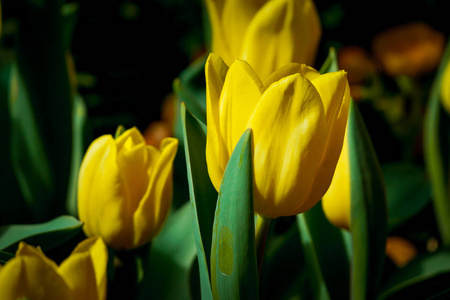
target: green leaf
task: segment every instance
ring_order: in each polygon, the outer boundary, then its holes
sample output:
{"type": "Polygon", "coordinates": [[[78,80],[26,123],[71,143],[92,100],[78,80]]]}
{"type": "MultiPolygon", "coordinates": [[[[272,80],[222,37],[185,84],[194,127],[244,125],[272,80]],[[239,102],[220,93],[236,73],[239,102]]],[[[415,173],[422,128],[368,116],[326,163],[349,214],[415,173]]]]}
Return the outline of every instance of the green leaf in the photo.
{"type": "Polygon", "coordinates": [[[160,234],[153,240],[149,257],[148,270],[143,271],[149,276],[144,277],[143,289],[140,295],[139,299],[187,299],[190,292],[189,281],[190,270],[196,255],[196,250],[192,222],[192,215],[190,203],[186,203],[170,215],[160,234]]]}
{"type": "Polygon", "coordinates": [[[41,247],[44,252],[64,243],[81,231],[83,223],[76,219],[70,216],[60,216],[52,220],[44,223],[21,225],[8,225],[0,227],[0,250],[14,253],[20,241],[24,241],[28,244],[41,247]]]}
{"type": "Polygon", "coordinates": [[[325,61],[321,67],[319,71],[322,74],[326,73],[339,71],[339,68],[337,58],[336,51],[332,46],[329,50],[329,53],[325,61]]]}
{"type": "MultiPolygon", "coordinates": [[[[331,299],[323,276],[316,249],[316,245],[314,243],[312,234],[307,222],[304,214],[298,214],[297,217],[297,223],[301,232],[300,236],[304,250],[304,258],[306,262],[306,267],[303,271],[309,274],[308,278],[310,284],[308,285],[311,290],[314,299],[321,299],[326,300],[331,299]]],[[[333,268],[328,266],[327,268],[333,268]]]]}
{"type": "MultiPolygon", "coordinates": [[[[66,46],[64,40],[63,17],[61,12],[62,6],[62,1],[45,1],[40,4],[35,1],[26,1],[21,7],[16,43],[18,70],[29,98],[29,109],[34,115],[34,131],[38,132],[42,149],[37,149],[45,154],[42,161],[47,163],[51,174],[50,178],[52,185],[52,193],[46,200],[52,204],[50,206],[42,205],[41,212],[46,214],[38,219],[48,219],[65,212],[71,162],[72,140],[72,100],[66,56],[66,46]],[[35,37],[40,37],[37,44],[35,37]]],[[[36,150],[34,144],[26,144],[21,142],[17,145],[20,159],[29,159],[36,150]]],[[[39,183],[30,183],[37,174],[26,174],[29,185],[39,186],[39,183]]],[[[24,124],[28,122],[19,114],[15,116],[24,124]]],[[[15,136],[21,133],[16,131],[12,138],[20,141],[21,137],[15,136]]],[[[27,172],[25,164],[23,164],[20,172],[27,172]]],[[[27,191],[28,195],[36,196],[35,191],[27,191]]],[[[45,196],[39,196],[41,201],[45,196]]],[[[26,131],[24,127],[19,130],[26,131]]]]}
{"type": "Polygon", "coordinates": [[[119,125],[116,130],[115,132],[114,139],[118,139],[126,130],[126,129],[123,125],[119,125]]]}
{"type": "Polygon", "coordinates": [[[192,115],[183,103],[181,107],[181,115],[183,122],[186,162],[191,204],[193,211],[193,218],[194,232],[197,250],[202,299],[212,299],[212,294],[209,271],[210,265],[211,248],[215,208],[216,206],[217,193],[209,178],[207,169],[205,152],[206,146],[206,126],[200,121],[192,115]]]}
{"type": "Polygon", "coordinates": [[[36,118],[36,114],[32,106],[27,89],[17,68],[13,67],[11,77],[10,96],[9,107],[11,119],[11,157],[14,170],[24,198],[33,215],[36,220],[43,220],[48,218],[52,209],[52,198],[54,194],[53,176],[50,164],[42,139],[42,134],[38,129],[36,118]]]}
{"type": "MultiPolygon", "coordinates": [[[[388,278],[379,299],[430,299],[427,297],[435,296],[448,292],[449,287],[448,283],[450,278],[450,251],[444,250],[435,253],[424,255],[416,259],[403,268],[399,269],[388,278]]],[[[447,298],[439,298],[442,299],[449,299],[447,298]]]]}
{"type": "Polygon", "coordinates": [[[74,97],[73,115],[72,120],[73,124],[72,129],[72,157],[69,182],[67,202],[67,210],[72,216],[76,217],[78,216],[77,199],[77,188],[79,168],[80,168],[86,147],[85,146],[85,129],[87,117],[87,111],[86,106],[82,97],[78,95],[74,97]]]}
{"type": "Polygon", "coordinates": [[[247,129],[241,137],[234,150],[227,165],[222,181],[215,215],[211,256],[211,271],[213,294],[215,299],[258,299],[258,276],[255,246],[255,231],[253,201],[253,185],[251,129],[247,129]]]}
{"type": "Polygon", "coordinates": [[[202,123],[206,123],[206,86],[204,69],[207,58],[206,54],[193,62],[184,70],[180,74],[178,78],[174,82],[174,89],[176,94],[181,101],[185,103],[187,107],[202,123]]]}
{"type": "Polygon", "coordinates": [[[424,122],[424,148],[425,160],[432,186],[434,208],[438,226],[443,244],[449,247],[450,243],[450,206],[448,190],[448,175],[449,169],[445,167],[448,165],[449,161],[448,153],[449,149],[449,133],[450,119],[443,109],[440,100],[441,83],[444,70],[450,58],[450,42],[448,43],[430,93],[427,106],[424,122]]]}
{"type": "Polygon", "coordinates": [[[348,232],[337,228],[328,222],[324,214],[321,203],[320,202],[308,211],[297,216],[297,224],[299,228],[302,244],[304,248],[306,265],[309,271],[310,288],[314,291],[316,291],[314,299],[349,299],[350,261],[350,255],[347,251],[346,243],[350,237],[348,232]]]}
{"type": "Polygon", "coordinates": [[[385,188],[380,167],[368,133],[356,104],[352,101],[350,105],[347,133],[348,137],[351,186],[351,226],[353,254],[353,259],[351,275],[351,299],[373,299],[377,293],[381,278],[384,264],[387,227],[387,217],[385,188]]]}
{"type": "Polygon", "coordinates": [[[426,177],[423,169],[416,164],[400,162],[388,163],[381,165],[386,186],[387,201],[388,209],[388,231],[393,230],[418,213],[428,204],[431,197],[431,191],[429,182],[426,177]]]}
{"type": "Polygon", "coordinates": [[[1,165],[0,179],[2,191],[2,196],[0,200],[0,224],[25,223],[31,218],[30,212],[23,198],[18,181],[14,172],[11,148],[9,143],[11,140],[11,116],[9,108],[11,99],[10,95],[11,89],[11,78],[14,66],[12,62],[8,62],[0,65],[0,128],[2,128],[2,139],[7,142],[0,149],[0,167],[1,165]]]}

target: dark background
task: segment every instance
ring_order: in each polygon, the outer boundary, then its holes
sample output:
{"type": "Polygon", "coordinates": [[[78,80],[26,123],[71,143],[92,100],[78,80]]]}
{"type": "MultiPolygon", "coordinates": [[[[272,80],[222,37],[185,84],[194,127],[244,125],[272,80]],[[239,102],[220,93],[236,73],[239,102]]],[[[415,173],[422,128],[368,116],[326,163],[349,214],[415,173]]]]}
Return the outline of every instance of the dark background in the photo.
{"type": "MultiPolygon", "coordinates": [[[[107,133],[113,133],[119,123],[127,127],[135,126],[144,131],[148,124],[160,118],[160,106],[164,98],[172,92],[172,82],[204,48],[205,43],[201,0],[103,1],[80,0],[73,3],[78,3],[78,17],[72,41],[71,49],[77,71],[80,75],[79,91],[87,103],[90,124],[94,137],[107,133]]],[[[328,53],[329,46],[338,48],[345,45],[359,45],[370,51],[372,39],[378,33],[393,26],[414,21],[424,21],[447,36],[450,32],[445,4],[444,0],[398,1],[391,0],[367,1],[345,0],[315,1],[322,22],[323,32],[315,67],[319,68],[328,53]]],[[[13,20],[20,13],[21,1],[9,0],[1,2],[4,22],[4,31],[8,28],[8,20],[13,20]]],[[[4,34],[2,42],[4,46],[13,46],[14,38],[4,34]]]]}
{"type": "MultiPolygon", "coordinates": [[[[81,0],[80,5],[80,17],[73,41],[73,53],[78,71],[92,74],[99,80],[94,89],[81,89],[90,108],[90,114],[104,116],[114,116],[109,122],[102,118],[98,125],[99,131],[111,131],[117,124],[116,117],[122,119],[125,126],[137,125],[143,131],[150,121],[159,119],[159,105],[164,97],[172,91],[172,82],[204,45],[203,32],[202,9],[200,0],[174,0],[134,1],[140,12],[136,20],[123,19],[123,1],[109,1],[106,6],[104,1],[81,0]]],[[[448,35],[449,28],[445,14],[444,1],[385,1],[329,1],[315,1],[322,21],[323,33],[315,67],[320,66],[328,53],[329,46],[334,46],[338,48],[342,45],[360,45],[370,50],[372,38],[379,32],[393,26],[417,20],[424,21],[448,35]]]]}

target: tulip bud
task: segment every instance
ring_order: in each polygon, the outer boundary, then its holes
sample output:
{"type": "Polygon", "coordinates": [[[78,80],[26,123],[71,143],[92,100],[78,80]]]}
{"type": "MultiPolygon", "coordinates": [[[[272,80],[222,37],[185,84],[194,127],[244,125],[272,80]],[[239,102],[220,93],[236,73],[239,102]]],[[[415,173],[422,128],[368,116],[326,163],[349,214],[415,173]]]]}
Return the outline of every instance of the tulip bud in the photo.
{"type": "Polygon", "coordinates": [[[92,237],[81,242],[75,249],[69,257],[62,262],[60,266],[48,258],[37,248],[30,246],[23,242],[20,243],[15,257],[8,261],[4,266],[0,268],[0,289],[2,299],[9,300],[21,299],[52,300],[66,299],[71,300],[105,300],[106,296],[108,251],[106,246],[100,237],[92,237]]]}
{"type": "Polygon", "coordinates": [[[165,138],[162,142],[159,150],[151,146],[146,145],[144,138],[136,128],[131,128],[119,136],[116,140],[110,135],[105,135],[98,138],[91,144],[86,153],[79,172],[78,191],[78,203],[80,220],[85,223],[83,229],[87,236],[101,235],[108,245],[116,249],[130,249],[138,247],[148,242],[158,234],[169,212],[172,199],[172,175],[173,161],[177,152],[178,140],[174,138],[165,138]]]}
{"type": "Polygon", "coordinates": [[[317,49],[321,35],[321,29],[320,20],[313,0],[292,0],[252,1],[230,0],[221,1],[213,0],[207,0],[206,4],[212,28],[212,52],[218,54],[229,66],[236,58],[243,59],[249,62],[260,77],[264,79],[275,70],[290,62],[303,63],[310,65],[314,63],[317,49]]]}
{"type": "Polygon", "coordinates": [[[206,65],[207,101],[207,135],[206,156],[209,174],[214,187],[219,191],[224,170],[236,144],[244,131],[248,128],[252,128],[253,135],[254,201],[255,212],[265,217],[273,218],[298,214],[311,208],[319,201],[328,188],[341,151],[347,119],[350,96],[346,73],[342,71],[321,75],[315,70],[307,66],[293,63],[286,65],[269,76],[263,83],[249,64],[245,61],[237,60],[228,68],[218,56],[211,54],[206,65]]]}

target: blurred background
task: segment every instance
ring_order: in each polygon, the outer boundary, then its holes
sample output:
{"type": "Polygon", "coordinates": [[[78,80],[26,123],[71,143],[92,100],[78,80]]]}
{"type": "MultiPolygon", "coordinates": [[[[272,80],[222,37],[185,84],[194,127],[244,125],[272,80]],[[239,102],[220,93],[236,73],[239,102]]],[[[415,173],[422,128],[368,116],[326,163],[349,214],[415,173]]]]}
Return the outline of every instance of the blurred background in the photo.
{"type": "MultiPolygon", "coordinates": [[[[88,108],[89,120],[94,136],[113,132],[119,123],[127,127],[136,126],[143,131],[150,122],[160,119],[160,110],[163,99],[172,92],[172,82],[189,63],[203,52],[205,47],[203,14],[201,0],[99,1],[82,0],[70,2],[77,6],[76,22],[70,47],[78,76],[79,90],[86,102],[88,108]]],[[[370,52],[373,39],[378,33],[394,26],[415,21],[423,21],[447,36],[450,29],[446,20],[445,0],[404,1],[367,1],[345,0],[340,1],[322,0],[315,1],[322,21],[323,35],[317,58],[317,69],[323,63],[330,46],[338,48],[348,45],[357,45],[370,52]]],[[[5,59],[5,52],[14,47],[14,33],[18,25],[17,21],[22,12],[23,1],[11,0],[3,0],[2,4],[3,24],[1,44],[2,50],[2,59],[5,59]]],[[[36,37],[36,44],[40,40],[36,37]]]]}

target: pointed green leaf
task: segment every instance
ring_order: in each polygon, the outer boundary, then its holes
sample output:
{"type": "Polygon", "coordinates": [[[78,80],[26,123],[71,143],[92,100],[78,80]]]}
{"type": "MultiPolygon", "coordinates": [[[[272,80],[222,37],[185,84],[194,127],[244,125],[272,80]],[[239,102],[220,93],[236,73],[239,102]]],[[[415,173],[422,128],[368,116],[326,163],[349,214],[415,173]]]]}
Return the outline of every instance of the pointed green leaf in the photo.
{"type": "Polygon", "coordinates": [[[336,51],[332,46],[329,50],[329,53],[325,61],[321,67],[319,71],[322,74],[326,73],[339,71],[339,68],[337,58],[336,51]]]}
{"type": "Polygon", "coordinates": [[[77,188],[79,168],[80,168],[86,147],[85,142],[85,128],[87,117],[87,111],[86,106],[82,97],[78,95],[74,97],[72,123],[73,121],[72,132],[72,156],[67,202],[66,206],[68,211],[72,216],[76,217],[78,216],[77,199],[77,188]]]}
{"type": "Polygon", "coordinates": [[[352,101],[350,105],[347,133],[348,137],[351,186],[351,227],[353,251],[353,258],[351,276],[351,299],[373,299],[378,291],[384,264],[387,227],[387,217],[385,187],[380,167],[368,133],[356,104],[352,101]]]}
{"type": "Polygon", "coordinates": [[[411,163],[397,162],[395,163],[387,163],[382,165],[383,176],[386,184],[387,206],[388,204],[388,231],[392,231],[425,208],[431,197],[431,191],[429,182],[422,167],[411,163]]]}
{"type": "MultiPolygon", "coordinates": [[[[427,298],[444,292],[449,289],[448,281],[450,278],[450,252],[447,250],[441,250],[441,251],[421,256],[413,261],[403,268],[399,269],[388,278],[379,299],[430,299],[427,298]]],[[[449,299],[444,297],[438,299],[449,299]]]]}
{"type": "Polygon", "coordinates": [[[70,216],[60,216],[48,222],[36,224],[16,225],[8,225],[0,227],[0,250],[14,253],[20,241],[24,241],[29,244],[42,247],[43,252],[61,244],[73,237],[81,231],[82,225],[83,223],[76,219],[70,216]]]}
{"type": "Polygon", "coordinates": [[[7,142],[0,149],[0,164],[1,168],[0,177],[0,186],[2,190],[2,196],[0,200],[0,220],[1,224],[25,223],[31,219],[30,212],[22,195],[18,181],[14,171],[11,147],[10,143],[12,126],[11,116],[9,108],[11,99],[10,95],[11,89],[11,80],[14,64],[11,62],[0,65],[0,128],[2,128],[2,139],[7,142]]]}
{"type": "MultiPolygon", "coordinates": [[[[44,1],[42,6],[34,1],[28,1],[23,3],[19,17],[19,24],[16,39],[16,54],[19,72],[27,92],[31,110],[34,114],[35,131],[37,131],[52,175],[53,193],[47,201],[51,201],[51,206],[44,210],[46,220],[65,212],[70,170],[72,145],[72,95],[67,64],[67,51],[64,39],[64,25],[62,13],[62,1],[44,1]],[[40,37],[37,44],[35,37],[40,37]]],[[[21,156],[33,156],[27,152],[35,152],[35,145],[26,145],[22,143],[19,150],[21,156]]],[[[23,166],[21,171],[26,172],[23,166]]],[[[34,191],[29,192],[35,196],[34,191]]],[[[30,174],[29,179],[33,178],[30,174]]]]}
{"type": "Polygon", "coordinates": [[[347,251],[346,242],[350,237],[348,232],[340,229],[329,223],[324,214],[320,201],[318,204],[308,211],[297,216],[297,224],[299,228],[302,244],[304,248],[306,264],[308,268],[314,276],[309,277],[311,288],[317,292],[315,299],[349,299],[350,261],[350,255],[347,251]]]}
{"type": "Polygon", "coordinates": [[[148,265],[145,267],[149,268],[143,272],[149,276],[144,277],[143,287],[138,299],[184,299],[189,298],[190,289],[189,282],[189,275],[196,256],[196,250],[193,231],[191,205],[186,203],[171,214],[159,235],[152,242],[148,265]]]}
{"type": "Polygon", "coordinates": [[[36,220],[42,220],[47,219],[52,211],[52,199],[54,195],[53,175],[48,157],[46,153],[42,138],[42,134],[38,129],[36,118],[36,113],[33,109],[27,88],[16,67],[12,68],[9,107],[11,119],[11,154],[12,164],[24,198],[33,215],[36,220]]]}
{"type": "Polygon", "coordinates": [[[442,108],[440,96],[441,84],[444,70],[450,58],[450,43],[449,41],[442,59],[429,96],[427,108],[424,121],[424,148],[425,160],[432,186],[434,209],[436,216],[438,226],[443,244],[449,247],[450,243],[450,204],[448,190],[448,175],[449,169],[446,167],[449,163],[448,151],[449,147],[449,136],[450,118],[442,108]]]}
{"type": "Polygon", "coordinates": [[[212,294],[209,271],[210,267],[209,261],[211,254],[212,233],[217,196],[217,193],[209,178],[207,169],[205,152],[206,146],[206,126],[200,121],[192,115],[183,103],[181,107],[181,115],[183,123],[183,129],[188,181],[190,194],[190,199],[193,211],[193,217],[194,233],[196,242],[200,279],[202,299],[212,299],[212,294]]]}
{"type": "MultiPolygon", "coordinates": [[[[300,236],[302,242],[304,253],[304,258],[306,265],[304,272],[309,274],[308,278],[310,283],[308,285],[310,289],[314,299],[320,299],[327,300],[331,299],[323,276],[316,249],[316,245],[314,243],[312,234],[307,222],[304,214],[298,214],[297,217],[297,223],[301,232],[300,236]]],[[[333,267],[327,266],[331,269],[333,267]]]]}
{"type": "Polygon", "coordinates": [[[204,68],[207,59],[207,55],[204,55],[193,62],[184,70],[180,74],[178,78],[174,82],[174,89],[176,94],[183,103],[184,101],[187,107],[202,123],[206,123],[206,88],[204,68]]]}
{"type": "Polygon", "coordinates": [[[114,139],[118,139],[126,130],[126,129],[123,125],[119,125],[116,130],[115,132],[114,139]]]}
{"type": "Polygon", "coordinates": [[[258,276],[255,246],[255,231],[253,201],[253,186],[251,130],[247,129],[244,133],[235,147],[225,170],[220,189],[215,215],[211,256],[211,277],[214,299],[258,299],[258,276]]]}

